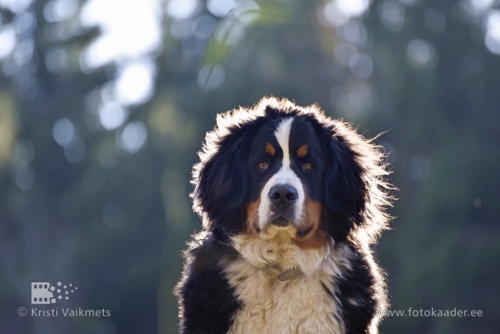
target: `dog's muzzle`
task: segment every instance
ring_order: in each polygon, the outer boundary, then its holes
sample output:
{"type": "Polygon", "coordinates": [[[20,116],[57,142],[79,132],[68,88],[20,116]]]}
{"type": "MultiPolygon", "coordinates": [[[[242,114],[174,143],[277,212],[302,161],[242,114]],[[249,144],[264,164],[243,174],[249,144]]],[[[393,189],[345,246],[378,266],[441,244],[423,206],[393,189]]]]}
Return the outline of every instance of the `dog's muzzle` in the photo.
{"type": "Polygon", "coordinates": [[[298,198],[298,192],[293,186],[286,184],[279,184],[272,187],[269,192],[268,196],[271,203],[271,207],[270,210],[271,214],[270,219],[271,224],[277,227],[286,227],[291,224],[292,221],[294,221],[294,210],[293,205],[297,202],[298,198]]]}

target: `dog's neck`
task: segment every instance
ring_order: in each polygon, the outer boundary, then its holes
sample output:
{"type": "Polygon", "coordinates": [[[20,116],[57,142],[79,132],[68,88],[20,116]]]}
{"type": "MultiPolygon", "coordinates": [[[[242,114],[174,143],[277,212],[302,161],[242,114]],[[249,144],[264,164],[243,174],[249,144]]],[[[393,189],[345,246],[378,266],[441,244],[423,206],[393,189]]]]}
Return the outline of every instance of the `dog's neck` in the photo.
{"type": "Polygon", "coordinates": [[[329,256],[331,247],[327,245],[319,249],[312,249],[304,250],[294,244],[290,236],[286,233],[278,233],[273,239],[261,239],[257,237],[244,235],[230,237],[233,247],[241,256],[246,261],[255,267],[261,269],[270,276],[278,279],[282,281],[289,280],[304,276],[313,276],[320,269],[322,265],[329,256]]]}

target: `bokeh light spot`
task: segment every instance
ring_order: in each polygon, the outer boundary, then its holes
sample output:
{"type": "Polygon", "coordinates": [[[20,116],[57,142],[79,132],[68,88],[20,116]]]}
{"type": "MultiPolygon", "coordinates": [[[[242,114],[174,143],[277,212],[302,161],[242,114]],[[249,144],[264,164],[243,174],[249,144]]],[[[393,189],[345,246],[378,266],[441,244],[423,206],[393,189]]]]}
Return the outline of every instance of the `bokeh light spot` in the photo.
{"type": "Polygon", "coordinates": [[[102,126],[107,130],[113,130],[121,126],[126,120],[128,116],[128,111],[119,104],[115,102],[111,102],[104,105],[99,109],[99,119],[102,126]]]}
{"type": "Polygon", "coordinates": [[[85,155],[86,149],[84,142],[79,138],[75,137],[71,142],[64,146],[64,154],[67,160],[72,163],[75,164],[79,163],[83,159],[85,155]]]}
{"type": "Polygon", "coordinates": [[[67,118],[63,118],[55,122],[52,133],[54,139],[60,146],[64,146],[70,143],[75,135],[75,128],[72,122],[67,118]]]}
{"type": "Polygon", "coordinates": [[[148,132],[146,127],[143,122],[139,121],[135,121],[128,124],[121,132],[117,134],[117,143],[120,148],[126,152],[133,154],[139,151],[145,144],[148,136],[148,132]]]}
{"type": "Polygon", "coordinates": [[[404,20],[405,14],[404,7],[399,2],[395,1],[387,1],[380,4],[378,8],[379,16],[382,23],[386,29],[392,32],[397,32],[401,31],[404,25],[404,20]]]}
{"type": "Polygon", "coordinates": [[[207,15],[203,15],[199,17],[194,21],[194,31],[193,31],[195,36],[201,39],[206,39],[210,38],[214,30],[217,25],[217,21],[211,16],[207,15]]]}
{"type": "Polygon", "coordinates": [[[334,50],[334,56],[336,61],[341,65],[347,67],[349,66],[349,61],[352,55],[356,53],[357,52],[356,48],[352,45],[347,43],[341,43],[336,46],[334,50]]]}
{"type": "Polygon", "coordinates": [[[0,31],[0,59],[2,59],[9,55],[14,49],[14,48],[16,44],[16,37],[15,30],[12,26],[8,25],[9,26],[4,26],[0,31]]]}
{"type": "Polygon", "coordinates": [[[361,53],[354,53],[349,60],[349,67],[352,73],[357,76],[363,78],[367,78],[371,76],[373,69],[373,64],[371,58],[367,54],[361,53]]]}
{"type": "Polygon", "coordinates": [[[28,33],[32,31],[36,26],[36,18],[34,14],[29,12],[25,12],[16,16],[13,21],[13,25],[17,34],[19,35],[23,35],[28,33]]]}
{"type": "Polygon", "coordinates": [[[487,10],[492,6],[495,1],[496,0],[469,0],[472,5],[479,11],[483,11],[487,10]]]}
{"type": "Polygon", "coordinates": [[[0,5],[9,9],[14,13],[20,13],[24,11],[30,6],[33,1],[34,0],[0,0],[0,5]]]}
{"type": "Polygon", "coordinates": [[[193,29],[194,23],[192,19],[188,18],[189,19],[177,20],[173,20],[170,25],[170,33],[174,38],[178,38],[179,39],[184,38],[188,36],[192,33],[193,29]]]}
{"type": "Polygon", "coordinates": [[[25,191],[30,190],[33,186],[35,182],[35,175],[33,171],[29,166],[25,165],[20,167],[16,170],[15,176],[15,180],[16,184],[20,189],[25,191]]]}
{"type": "Polygon", "coordinates": [[[80,14],[81,24],[85,27],[99,26],[102,34],[85,49],[81,56],[80,64],[84,72],[104,65],[112,61],[126,57],[139,57],[149,52],[157,50],[161,43],[160,8],[160,0],[128,0],[125,5],[121,0],[89,0],[83,7],[80,14]]]}
{"type": "Polygon", "coordinates": [[[347,17],[358,17],[362,15],[368,9],[369,5],[369,0],[336,0],[335,2],[340,12],[347,17]]]}
{"type": "Polygon", "coordinates": [[[232,10],[237,7],[238,3],[234,0],[208,0],[207,5],[208,10],[214,15],[220,17],[224,17],[232,10]]]}
{"type": "Polygon", "coordinates": [[[154,85],[153,76],[156,71],[153,62],[147,59],[141,59],[124,65],[119,71],[118,79],[117,79],[115,87],[115,94],[119,101],[124,105],[130,105],[143,103],[149,100],[153,94],[154,85]]]}
{"type": "Polygon", "coordinates": [[[350,20],[349,22],[339,28],[338,27],[338,32],[344,41],[348,42],[353,44],[362,45],[366,44],[367,40],[367,33],[366,29],[364,25],[354,20],[350,20]]]}
{"type": "Polygon", "coordinates": [[[47,3],[46,4],[43,11],[45,19],[49,22],[55,22],[68,19],[73,16],[77,13],[79,8],[79,4],[77,0],[54,0],[47,3]]]}
{"type": "Polygon", "coordinates": [[[185,19],[193,16],[200,10],[201,6],[200,2],[197,0],[170,0],[167,4],[167,14],[172,17],[178,19],[185,19]]]}
{"type": "Polygon", "coordinates": [[[21,165],[26,165],[30,163],[33,159],[34,158],[35,150],[34,146],[31,141],[27,139],[24,139],[19,142],[16,145],[13,152],[16,159],[21,165]]]}
{"type": "Polygon", "coordinates": [[[17,65],[20,67],[24,65],[29,62],[32,58],[34,49],[34,40],[31,38],[25,38],[19,41],[19,42],[14,49],[12,56],[17,65]]]}
{"type": "Polygon", "coordinates": [[[221,66],[217,65],[204,65],[198,75],[198,85],[206,90],[213,90],[217,88],[224,82],[225,78],[225,74],[224,70],[221,66]]]}
{"type": "Polygon", "coordinates": [[[426,68],[432,69],[435,68],[438,62],[438,57],[437,53],[431,43],[420,39],[415,39],[410,41],[407,48],[407,52],[410,58],[417,67],[426,68]]]}
{"type": "Polygon", "coordinates": [[[500,55],[500,11],[495,10],[491,11],[487,19],[486,32],[485,39],[485,43],[489,51],[495,54],[500,55]]]}

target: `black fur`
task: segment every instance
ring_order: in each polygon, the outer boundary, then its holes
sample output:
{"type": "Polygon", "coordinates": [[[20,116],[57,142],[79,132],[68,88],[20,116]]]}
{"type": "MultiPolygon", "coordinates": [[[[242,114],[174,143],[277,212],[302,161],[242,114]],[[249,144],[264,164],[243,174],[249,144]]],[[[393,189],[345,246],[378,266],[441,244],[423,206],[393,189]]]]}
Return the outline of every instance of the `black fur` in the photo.
{"type": "Polygon", "coordinates": [[[231,326],[234,314],[240,306],[234,295],[234,290],[229,285],[221,270],[218,261],[223,258],[229,260],[237,256],[236,250],[219,242],[215,234],[211,233],[200,243],[192,244],[190,249],[186,254],[185,278],[178,285],[176,294],[182,298],[181,311],[183,315],[181,322],[182,334],[225,334],[231,326]]]}
{"type": "Polygon", "coordinates": [[[352,261],[353,270],[346,273],[338,282],[338,296],[342,303],[342,309],[343,319],[346,327],[347,333],[365,333],[371,321],[375,315],[376,310],[380,307],[379,302],[376,297],[376,291],[373,291],[376,279],[372,274],[372,270],[365,258],[366,255],[358,250],[355,251],[356,256],[352,261]],[[351,300],[356,301],[357,305],[354,305],[348,301],[351,300]]]}
{"type": "MultiPolygon", "coordinates": [[[[341,303],[342,314],[347,333],[368,333],[372,322],[377,324],[376,314],[387,306],[385,287],[381,271],[374,262],[369,247],[386,226],[389,216],[385,214],[384,207],[390,205],[389,186],[383,179],[387,174],[380,149],[359,135],[345,123],[328,118],[315,106],[301,108],[287,100],[263,99],[253,110],[245,109],[235,110],[219,117],[217,127],[207,135],[204,147],[200,154],[200,162],[194,168],[193,208],[202,217],[204,231],[197,235],[185,253],[186,259],[183,278],[176,288],[180,309],[181,333],[211,334],[226,333],[234,320],[234,315],[241,306],[223,273],[224,264],[237,258],[238,254],[229,244],[228,235],[240,234],[245,227],[246,205],[256,199],[267,176],[254,168],[262,157],[257,153],[263,150],[255,146],[265,141],[273,142],[272,135],[277,125],[284,117],[294,117],[290,141],[299,144],[305,137],[310,145],[307,158],[315,165],[315,172],[308,174],[291,165],[295,172],[300,175],[307,189],[309,197],[322,204],[321,223],[320,228],[331,236],[336,246],[347,244],[355,256],[351,261],[352,270],[348,270],[336,282],[336,294],[341,303]]],[[[280,168],[269,161],[269,174],[280,168]]]]}

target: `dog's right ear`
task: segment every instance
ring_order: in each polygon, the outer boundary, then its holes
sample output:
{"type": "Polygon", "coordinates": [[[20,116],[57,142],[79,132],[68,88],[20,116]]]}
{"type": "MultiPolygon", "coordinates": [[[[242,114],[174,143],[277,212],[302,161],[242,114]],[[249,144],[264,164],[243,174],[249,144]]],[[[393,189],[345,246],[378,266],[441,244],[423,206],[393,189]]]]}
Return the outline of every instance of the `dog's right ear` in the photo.
{"type": "Polygon", "coordinates": [[[209,149],[214,153],[204,159],[202,154],[201,162],[195,165],[193,182],[195,185],[195,189],[192,195],[194,201],[193,207],[196,212],[201,215],[207,213],[209,217],[214,217],[226,211],[237,207],[242,204],[247,188],[247,183],[245,169],[247,167],[248,147],[248,133],[241,128],[215,142],[209,140],[209,136],[207,136],[205,152],[209,149]],[[207,147],[211,145],[215,147],[207,147]]]}

